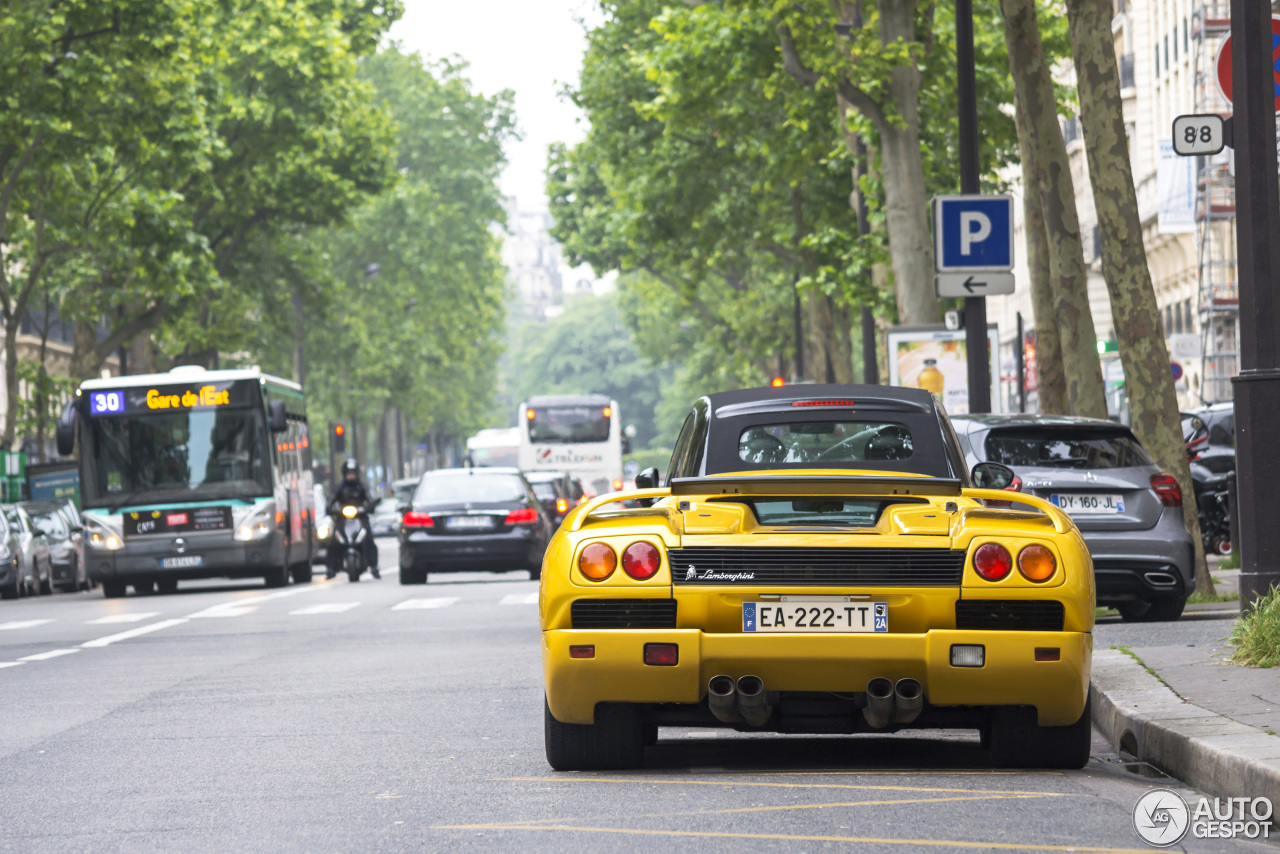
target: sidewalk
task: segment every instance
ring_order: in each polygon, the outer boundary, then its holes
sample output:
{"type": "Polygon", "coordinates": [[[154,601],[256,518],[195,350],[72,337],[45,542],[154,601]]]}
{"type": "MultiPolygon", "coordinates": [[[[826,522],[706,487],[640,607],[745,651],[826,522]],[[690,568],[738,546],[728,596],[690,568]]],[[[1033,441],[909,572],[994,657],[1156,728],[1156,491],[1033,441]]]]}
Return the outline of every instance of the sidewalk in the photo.
{"type": "MultiPolygon", "coordinates": [[[[1229,663],[1232,647],[1224,639],[1212,643],[1134,646],[1126,650],[1095,647],[1091,690],[1094,723],[1117,751],[1129,754],[1201,790],[1218,797],[1267,797],[1280,806],[1280,697],[1280,669],[1254,669],[1229,663]]],[[[1238,611],[1238,601],[1187,606],[1187,613],[1238,611]]],[[[1219,593],[1235,589],[1238,571],[1213,570],[1219,593]]],[[[1229,634],[1233,622],[1222,619],[1222,636],[1229,634]]]]}

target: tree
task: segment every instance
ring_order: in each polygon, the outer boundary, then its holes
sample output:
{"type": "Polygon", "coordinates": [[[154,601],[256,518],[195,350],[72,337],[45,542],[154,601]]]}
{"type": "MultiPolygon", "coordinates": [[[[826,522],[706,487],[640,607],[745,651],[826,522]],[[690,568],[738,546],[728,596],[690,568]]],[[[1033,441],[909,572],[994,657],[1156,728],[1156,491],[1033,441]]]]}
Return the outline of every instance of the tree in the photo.
{"type": "Polygon", "coordinates": [[[1146,256],[1124,122],[1118,68],[1110,27],[1111,3],[1094,0],[1068,0],[1067,7],[1087,159],[1100,232],[1103,275],[1107,283],[1135,434],[1159,465],[1178,479],[1183,495],[1184,520],[1194,539],[1196,554],[1196,590],[1205,594],[1214,592],[1204,557],[1195,500],[1167,348],[1146,256]]]}

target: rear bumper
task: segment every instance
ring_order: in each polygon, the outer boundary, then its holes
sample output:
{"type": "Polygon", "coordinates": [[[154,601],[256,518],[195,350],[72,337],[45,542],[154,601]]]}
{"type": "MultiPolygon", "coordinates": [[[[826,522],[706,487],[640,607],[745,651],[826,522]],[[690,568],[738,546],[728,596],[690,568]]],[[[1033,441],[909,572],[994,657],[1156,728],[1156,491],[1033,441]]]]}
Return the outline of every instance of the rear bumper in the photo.
{"type": "Polygon", "coordinates": [[[545,546],[538,538],[535,531],[527,529],[516,529],[505,532],[471,536],[461,535],[432,535],[416,533],[400,537],[400,568],[424,570],[435,572],[443,571],[524,569],[541,566],[545,546]]]}
{"type": "Polygon", "coordinates": [[[276,531],[261,540],[248,543],[238,543],[232,540],[229,533],[206,537],[187,536],[183,552],[179,552],[174,543],[175,537],[162,536],[143,540],[126,540],[124,549],[109,551],[86,547],[85,558],[89,577],[98,581],[129,578],[182,579],[229,577],[263,577],[268,571],[282,566],[285,560],[284,541],[276,531]],[[200,566],[189,567],[163,567],[161,561],[170,558],[200,556],[200,566]]]}
{"type": "Polygon", "coordinates": [[[14,584],[16,579],[20,576],[20,570],[17,562],[11,559],[0,563],[0,586],[8,586],[14,584]]]}
{"type": "Polygon", "coordinates": [[[598,702],[663,703],[701,703],[709,679],[718,674],[759,676],[768,691],[857,693],[874,677],[920,680],[927,702],[934,706],[1035,706],[1041,726],[1064,726],[1078,721],[1087,700],[1093,637],[1088,633],[934,630],[920,634],[713,634],[694,629],[646,630],[567,630],[543,631],[543,661],[547,700],[554,718],[564,723],[592,724],[598,702]],[[987,658],[982,668],[954,667],[949,663],[952,644],[984,644],[987,658]],[[645,643],[677,643],[680,652],[676,666],[647,666],[642,662],[645,643]],[[594,659],[569,658],[569,646],[594,645],[594,659]],[[1035,661],[1036,648],[1059,648],[1059,661],[1035,661]]]}
{"type": "Polygon", "coordinates": [[[1148,530],[1110,532],[1090,531],[1082,533],[1091,555],[1094,567],[1097,599],[1099,604],[1189,596],[1194,589],[1194,543],[1183,522],[1180,510],[1167,507],[1156,526],[1148,530]]]}
{"type": "Polygon", "coordinates": [[[73,554],[69,556],[61,559],[55,558],[51,559],[52,573],[52,578],[55,583],[69,583],[76,580],[77,572],[77,563],[75,555],[73,554]]]}

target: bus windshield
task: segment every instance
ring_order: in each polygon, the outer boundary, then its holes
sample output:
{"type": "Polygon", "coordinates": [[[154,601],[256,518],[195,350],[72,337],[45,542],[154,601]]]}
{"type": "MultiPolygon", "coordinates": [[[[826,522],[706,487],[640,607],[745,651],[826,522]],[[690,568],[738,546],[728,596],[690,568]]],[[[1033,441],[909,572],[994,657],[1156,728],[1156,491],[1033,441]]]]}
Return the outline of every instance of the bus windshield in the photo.
{"type": "Polygon", "coordinates": [[[257,408],[231,408],[89,419],[83,499],[89,506],[215,498],[245,498],[272,494],[265,420],[257,408]]]}
{"type": "Polygon", "coordinates": [[[564,443],[607,442],[610,437],[610,421],[612,413],[609,407],[597,407],[582,405],[529,407],[527,416],[530,441],[544,443],[564,443]]]}

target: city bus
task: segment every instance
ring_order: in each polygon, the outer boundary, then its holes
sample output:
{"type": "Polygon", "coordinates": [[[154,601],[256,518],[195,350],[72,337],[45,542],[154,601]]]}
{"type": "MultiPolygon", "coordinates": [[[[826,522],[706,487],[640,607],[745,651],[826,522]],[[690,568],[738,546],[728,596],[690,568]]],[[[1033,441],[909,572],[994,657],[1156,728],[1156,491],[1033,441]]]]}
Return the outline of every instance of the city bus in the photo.
{"type": "Polygon", "coordinates": [[[502,467],[517,467],[519,457],[519,430],[515,428],[487,428],[479,431],[476,435],[469,438],[466,443],[470,463],[477,466],[502,467]]]}
{"type": "Polygon", "coordinates": [[[519,467],[526,471],[550,470],[563,471],[579,478],[589,494],[597,495],[622,489],[624,441],[623,431],[616,401],[599,394],[534,396],[519,407],[519,467]]]}
{"type": "Polygon", "coordinates": [[[316,544],[310,444],[303,390],[300,385],[253,370],[211,370],[183,365],[165,373],[97,379],[84,382],[64,410],[56,427],[59,453],[69,456],[77,444],[84,531],[84,553],[89,575],[100,582],[107,598],[121,597],[131,585],[137,593],[175,591],[180,580],[219,577],[264,579],[268,588],[309,581],[316,544]]]}

